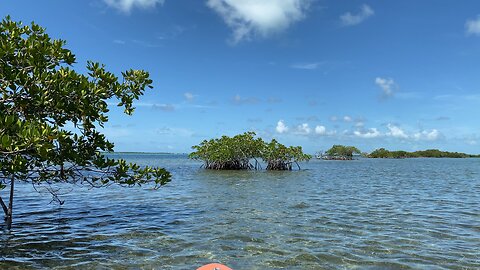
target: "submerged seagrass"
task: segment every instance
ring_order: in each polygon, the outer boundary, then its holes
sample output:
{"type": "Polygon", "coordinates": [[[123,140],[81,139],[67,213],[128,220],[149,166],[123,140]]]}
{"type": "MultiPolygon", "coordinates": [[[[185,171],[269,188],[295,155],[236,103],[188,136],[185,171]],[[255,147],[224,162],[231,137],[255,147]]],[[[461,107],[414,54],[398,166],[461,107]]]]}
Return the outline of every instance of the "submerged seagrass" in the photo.
{"type": "Polygon", "coordinates": [[[292,164],[295,163],[300,170],[299,161],[308,161],[312,156],[304,154],[300,146],[292,147],[294,146],[287,147],[274,139],[269,143],[264,142],[261,138],[255,138],[256,134],[253,132],[247,132],[233,137],[224,136],[214,139],[202,141],[199,145],[191,146],[195,151],[188,156],[192,159],[201,160],[205,163],[201,165],[207,169],[222,170],[235,170],[262,169],[257,159],[261,159],[268,164],[266,170],[292,170],[292,164]],[[250,163],[254,160],[254,164],[250,163]]]}

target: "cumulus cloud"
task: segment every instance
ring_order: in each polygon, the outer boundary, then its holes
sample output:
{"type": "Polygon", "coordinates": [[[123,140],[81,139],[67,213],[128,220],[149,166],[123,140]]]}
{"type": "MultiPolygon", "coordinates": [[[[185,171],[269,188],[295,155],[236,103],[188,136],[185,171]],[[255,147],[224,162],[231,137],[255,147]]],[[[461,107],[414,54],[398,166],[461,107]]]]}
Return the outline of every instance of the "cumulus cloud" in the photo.
{"type": "Polygon", "coordinates": [[[344,116],[343,119],[344,122],[351,122],[352,120],[353,119],[349,116],[344,116]]]}
{"type": "Polygon", "coordinates": [[[356,127],[360,128],[364,126],[366,124],[362,121],[358,121],[355,123],[355,127],[356,127]]]}
{"type": "Polygon", "coordinates": [[[480,35],[480,15],[476,17],[478,18],[476,19],[471,19],[466,21],[465,25],[466,33],[470,35],[480,35]]]}
{"type": "Polygon", "coordinates": [[[164,0],[104,0],[104,1],[107,5],[117,9],[125,13],[130,13],[133,8],[139,8],[144,9],[153,8],[157,5],[162,5],[164,4],[164,0]]]}
{"type": "Polygon", "coordinates": [[[276,130],[276,132],[282,134],[288,132],[288,128],[285,124],[283,120],[279,120],[277,123],[276,130]]]}
{"type": "Polygon", "coordinates": [[[396,88],[397,87],[393,79],[389,78],[385,78],[377,77],[375,80],[375,84],[379,86],[382,90],[385,97],[390,97],[394,95],[394,88],[396,88]]]}
{"type": "Polygon", "coordinates": [[[376,128],[370,128],[370,129],[364,132],[358,131],[354,131],[354,135],[361,138],[376,138],[382,135],[381,134],[376,128]]]}
{"type": "Polygon", "coordinates": [[[195,95],[191,94],[193,93],[187,92],[185,93],[184,94],[184,98],[188,101],[190,102],[194,100],[195,99],[195,95]]]}
{"type": "Polygon", "coordinates": [[[421,140],[434,141],[442,137],[441,133],[436,129],[432,129],[434,130],[428,131],[425,130],[414,134],[413,137],[416,140],[421,140]]]}
{"type": "Polygon", "coordinates": [[[401,128],[397,126],[392,124],[388,124],[387,127],[389,131],[389,132],[386,133],[387,136],[389,136],[397,138],[406,139],[409,137],[405,132],[405,131],[401,129],[401,128]]]}
{"type": "Polygon", "coordinates": [[[318,135],[324,135],[326,134],[326,130],[325,126],[317,125],[315,128],[315,133],[318,135]]]}
{"type": "Polygon", "coordinates": [[[308,124],[309,123],[304,123],[296,127],[296,133],[303,135],[307,135],[311,133],[311,129],[308,124]]]}
{"type": "Polygon", "coordinates": [[[412,140],[417,141],[421,140],[426,141],[434,141],[439,139],[444,136],[436,129],[419,131],[419,132],[409,134],[398,126],[392,124],[388,124],[387,129],[389,130],[383,133],[376,128],[371,128],[367,130],[362,130],[362,129],[354,131],[353,134],[356,137],[368,139],[372,138],[387,137],[399,139],[404,140],[412,140]]]}
{"type": "Polygon", "coordinates": [[[256,0],[208,0],[207,5],[221,16],[227,25],[233,30],[232,43],[237,43],[243,40],[247,40],[255,36],[267,37],[274,33],[280,32],[286,29],[295,22],[302,20],[305,16],[306,12],[310,5],[311,0],[264,0],[260,1],[256,0]]]}
{"type": "Polygon", "coordinates": [[[359,24],[371,16],[374,15],[374,10],[369,6],[365,4],[363,4],[359,13],[355,14],[353,14],[350,12],[348,12],[340,16],[340,18],[342,25],[347,26],[353,26],[359,24]]]}

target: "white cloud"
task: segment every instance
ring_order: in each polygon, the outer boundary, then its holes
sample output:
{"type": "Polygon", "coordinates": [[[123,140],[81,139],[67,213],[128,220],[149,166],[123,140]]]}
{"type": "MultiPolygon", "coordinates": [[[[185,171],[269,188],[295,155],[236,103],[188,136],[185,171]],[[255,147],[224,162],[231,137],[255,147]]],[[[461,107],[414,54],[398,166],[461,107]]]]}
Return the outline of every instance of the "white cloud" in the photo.
{"type": "Polygon", "coordinates": [[[342,25],[347,26],[351,26],[356,25],[362,22],[372,15],[374,15],[374,10],[369,6],[365,4],[363,4],[359,13],[355,14],[348,12],[340,16],[340,18],[342,25]]]}
{"type": "Polygon", "coordinates": [[[288,128],[285,124],[283,120],[279,120],[277,124],[276,129],[277,133],[283,134],[284,133],[288,132],[288,128]]]}
{"type": "Polygon", "coordinates": [[[406,139],[409,137],[402,129],[397,126],[390,124],[388,124],[387,127],[389,130],[390,131],[385,134],[388,136],[389,136],[397,138],[406,139]]]}
{"type": "Polygon", "coordinates": [[[431,131],[426,133],[426,139],[429,140],[437,140],[441,135],[439,131],[435,129],[434,129],[431,131]]]}
{"type": "Polygon", "coordinates": [[[357,121],[359,122],[355,123],[355,127],[360,127],[358,128],[364,127],[365,123],[361,121],[357,121]]]}
{"type": "Polygon", "coordinates": [[[389,78],[385,78],[377,77],[375,80],[375,84],[376,84],[382,89],[384,96],[388,97],[393,96],[394,92],[394,87],[395,89],[396,85],[393,79],[389,78]]]}
{"type": "Polygon", "coordinates": [[[183,94],[185,95],[184,96],[186,100],[190,102],[194,100],[195,99],[195,95],[191,94],[193,93],[187,92],[183,94]]]}
{"type": "Polygon", "coordinates": [[[347,122],[351,122],[352,120],[353,119],[349,116],[344,116],[343,119],[343,121],[347,122]]]}
{"type": "Polygon", "coordinates": [[[474,20],[467,20],[465,24],[466,32],[467,34],[472,35],[480,35],[480,15],[476,17],[478,18],[474,20]]]}
{"type": "Polygon", "coordinates": [[[325,126],[317,125],[315,128],[315,133],[319,135],[324,135],[326,134],[326,130],[325,126]]]}
{"type": "Polygon", "coordinates": [[[322,63],[316,62],[314,63],[301,63],[293,64],[291,67],[295,69],[313,70],[318,68],[321,64],[322,63]]]}
{"type": "Polygon", "coordinates": [[[427,131],[425,130],[414,134],[413,137],[416,140],[421,140],[434,141],[438,139],[442,136],[440,132],[438,130],[434,129],[430,131],[427,131]]]}
{"type": "Polygon", "coordinates": [[[107,5],[117,9],[125,13],[130,13],[131,10],[135,7],[144,9],[153,8],[158,4],[163,5],[165,0],[104,0],[104,1],[107,5]]]}
{"type": "Polygon", "coordinates": [[[299,134],[303,135],[307,135],[311,133],[311,129],[308,124],[309,123],[304,123],[302,124],[298,126],[297,125],[296,132],[299,134]]]}
{"type": "Polygon", "coordinates": [[[208,0],[207,5],[221,16],[225,22],[233,31],[232,41],[234,44],[243,40],[247,40],[256,35],[266,37],[274,33],[280,32],[286,29],[292,24],[303,19],[307,10],[310,5],[311,0],[220,0],[208,0]]]}
{"type": "Polygon", "coordinates": [[[381,134],[376,128],[370,128],[368,131],[364,132],[358,131],[354,131],[354,135],[361,138],[368,138],[366,139],[372,138],[376,138],[382,135],[381,134]]]}
{"type": "Polygon", "coordinates": [[[421,140],[426,141],[434,141],[439,139],[444,136],[436,129],[419,131],[420,132],[409,134],[399,127],[392,124],[387,124],[388,131],[384,133],[380,132],[377,128],[371,128],[366,131],[358,130],[354,131],[353,134],[354,136],[362,138],[376,138],[385,136],[405,140],[412,140],[417,141],[421,140]]]}

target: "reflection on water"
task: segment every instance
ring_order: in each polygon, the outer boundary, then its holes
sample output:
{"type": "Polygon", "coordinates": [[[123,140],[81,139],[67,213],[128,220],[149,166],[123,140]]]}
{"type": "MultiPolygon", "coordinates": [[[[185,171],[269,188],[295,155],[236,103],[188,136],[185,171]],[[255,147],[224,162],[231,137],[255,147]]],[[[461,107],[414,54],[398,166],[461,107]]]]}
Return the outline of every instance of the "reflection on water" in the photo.
{"type": "Polygon", "coordinates": [[[165,166],[172,171],[174,178],[170,184],[157,191],[146,188],[114,188],[89,190],[81,187],[62,186],[68,193],[62,197],[67,202],[63,205],[49,204],[51,197],[46,193],[37,193],[28,185],[17,185],[13,231],[8,232],[2,227],[0,238],[0,268],[90,268],[105,269],[116,268],[193,269],[197,266],[211,262],[221,262],[238,269],[480,269],[480,159],[431,159],[331,161],[313,161],[303,166],[306,170],[290,172],[275,172],[207,171],[199,169],[200,164],[180,156],[142,155],[126,155],[127,159],[143,164],[165,166]]]}

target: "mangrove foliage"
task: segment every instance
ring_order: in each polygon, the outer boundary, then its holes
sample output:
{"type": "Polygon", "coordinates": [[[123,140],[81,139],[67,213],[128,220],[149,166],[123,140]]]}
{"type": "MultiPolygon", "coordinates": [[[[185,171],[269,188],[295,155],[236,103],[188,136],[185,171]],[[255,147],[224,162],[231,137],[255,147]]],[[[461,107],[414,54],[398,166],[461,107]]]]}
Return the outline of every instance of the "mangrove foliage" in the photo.
{"type": "Polygon", "coordinates": [[[419,157],[426,158],[461,158],[476,157],[480,157],[477,155],[472,155],[463,153],[455,152],[441,151],[437,149],[431,149],[412,152],[402,151],[403,150],[397,151],[389,151],[384,148],[380,148],[375,150],[368,155],[369,158],[421,158],[419,157]]]}
{"type": "Polygon", "coordinates": [[[261,151],[264,144],[263,140],[259,138],[255,139],[255,132],[246,132],[246,133],[234,136],[234,137],[223,136],[219,138],[209,140],[205,140],[198,145],[192,147],[195,151],[188,156],[193,159],[200,160],[204,162],[203,166],[207,169],[222,170],[235,170],[258,169],[260,165],[259,164],[257,158],[261,156],[261,151]],[[255,164],[251,164],[250,160],[255,160],[255,164]]]}
{"type": "Polygon", "coordinates": [[[266,170],[292,170],[292,164],[296,164],[300,170],[298,162],[311,160],[311,155],[304,154],[300,146],[293,147],[293,146],[288,147],[274,140],[268,143],[264,142],[261,138],[255,138],[256,134],[252,132],[245,133],[231,137],[227,136],[223,136],[219,138],[203,141],[198,145],[192,146],[193,152],[188,156],[192,159],[203,161],[203,167],[207,169],[220,170],[247,170],[252,169],[256,170],[261,169],[260,159],[267,164],[266,170]]]}
{"type": "Polygon", "coordinates": [[[265,143],[261,152],[261,157],[263,161],[267,163],[266,170],[292,170],[292,164],[296,164],[299,170],[300,168],[298,162],[311,160],[311,155],[304,154],[300,146],[295,146],[286,147],[285,145],[281,144],[274,139],[269,143],[265,143]]]}
{"type": "Polygon", "coordinates": [[[325,152],[326,156],[325,155],[324,159],[343,160],[352,160],[354,154],[361,154],[361,151],[357,148],[353,146],[335,145],[333,145],[330,149],[325,152]]]}
{"type": "Polygon", "coordinates": [[[128,70],[122,73],[121,79],[105,69],[104,65],[94,62],[87,62],[86,72],[77,72],[71,68],[76,61],[75,55],[65,47],[65,41],[51,39],[42,27],[34,23],[25,26],[6,17],[0,24],[0,190],[9,187],[9,198],[7,202],[3,201],[4,195],[0,195],[0,205],[5,214],[6,227],[10,229],[12,225],[14,186],[17,181],[27,182],[35,186],[42,184],[58,199],[54,189],[49,186],[55,183],[66,183],[85,184],[92,187],[103,187],[115,184],[123,186],[131,186],[152,183],[156,188],[170,181],[170,173],[162,168],[142,167],[124,160],[105,157],[101,152],[113,152],[114,145],[101,133],[101,129],[108,120],[108,108],[107,101],[118,100],[118,107],[123,107],[126,114],[130,115],[134,110],[133,101],[138,99],[147,88],[152,88],[152,82],[147,71],[139,70],[128,70]]]}

